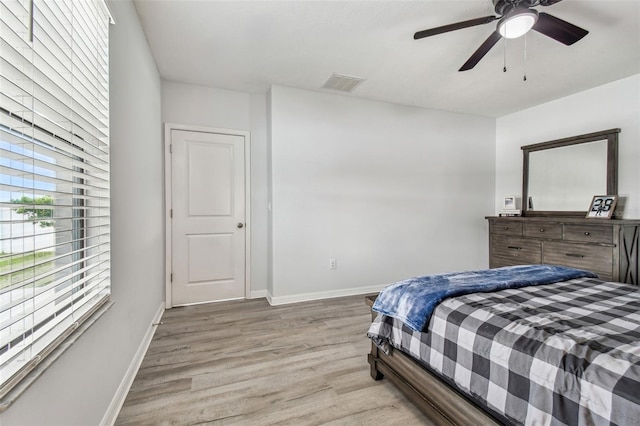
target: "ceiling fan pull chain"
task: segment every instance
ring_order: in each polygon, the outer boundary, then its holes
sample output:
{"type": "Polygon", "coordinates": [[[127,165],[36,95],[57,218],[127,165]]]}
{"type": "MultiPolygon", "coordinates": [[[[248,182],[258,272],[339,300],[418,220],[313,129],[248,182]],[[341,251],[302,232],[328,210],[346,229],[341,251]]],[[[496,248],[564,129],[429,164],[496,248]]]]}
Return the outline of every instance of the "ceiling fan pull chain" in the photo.
{"type": "Polygon", "coordinates": [[[527,36],[525,33],[524,40],[524,72],[523,81],[527,81],[526,69],[527,59],[527,36]]]}
{"type": "Polygon", "coordinates": [[[504,45],[503,54],[503,72],[507,72],[506,62],[507,48],[507,38],[505,38],[503,37],[504,42],[503,47],[504,45]]]}

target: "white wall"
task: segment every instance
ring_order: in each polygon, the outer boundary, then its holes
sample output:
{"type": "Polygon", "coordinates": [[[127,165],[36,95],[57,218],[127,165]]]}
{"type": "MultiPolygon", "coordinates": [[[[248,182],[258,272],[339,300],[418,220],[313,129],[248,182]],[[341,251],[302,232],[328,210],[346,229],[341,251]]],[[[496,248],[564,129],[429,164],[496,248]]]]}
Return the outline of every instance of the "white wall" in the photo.
{"type": "Polygon", "coordinates": [[[267,108],[266,112],[267,116],[267,186],[267,202],[268,200],[267,222],[268,226],[267,231],[267,294],[272,296],[273,292],[273,217],[271,200],[273,199],[273,189],[272,178],[273,174],[272,165],[272,111],[271,90],[268,90],[266,99],[267,103],[267,108]]]}
{"type": "MultiPolygon", "coordinates": [[[[624,218],[640,218],[640,169],[638,165],[640,161],[640,75],[636,75],[509,115],[497,119],[496,156],[496,192],[495,212],[499,210],[504,196],[522,193],[522,155],[521,146],[551,140],[615,128],[622,128],[619,137],[619,195],[626,198],[624,218]]],[[[586,211],[590,199],[586,199],[584,210],[586,211]]]]}
{"type": "Polygon", "coordinates": [[[111,28],[111,99],[110,106],[111,114],[112,220],[112,299],[116,303],[28,389],[0,418],[2,425],[98,425],[103,418],[155,314],[162,305],[164,273],[163,233],[162,150],[160,104],[160,78],[131,1],[117,1],[110,4],[115,16],[117,24],[111,28]]]}
{"type": "Polygon", "coordinates": [[[251,190],[251,221],[248,225],[251,232],[251,264],[250,281],[252,297],[262,297],[266,296],[267,280],[267,238],[268,229],[267,206],[267,102],[265,94],[253,94],[167,81],[162,81],[162,119],[166,123],[184,124],[207,127],[251,131],[251,163],[250,168],[251,190]]]}
{"type": "Polygon", "coordinates": [[[272,302],[279,303],[324,296],[361,293],[410,276],[439,272],[488,267],[486,214],[492,214],[494,201],[495,120],[487,118],[403,106],[275,86],[271,90],[271,152],[273,217],[272,221],[273,279],[272,302]],[[337,258],[337,270],[329,270],[329,258],[337,258]]]}
{"type": "Polygon", "coordinates": [[[164,122],[171,123],[231,129],[249,131],[250,127],[250,95],[246,93],[162,80],[162,118],[164,122]]]}
{"type": "Polygon", "coordinates": [[[266,94],[252,94],[250,98],[251,161],[251,223],[251,281],[252,297],[265,297],[268,284],[268,229],[269,225],[268,208],[269,197],[268,192],[268,174],[267,163],[268,154],[267,101],[266,94]]]}

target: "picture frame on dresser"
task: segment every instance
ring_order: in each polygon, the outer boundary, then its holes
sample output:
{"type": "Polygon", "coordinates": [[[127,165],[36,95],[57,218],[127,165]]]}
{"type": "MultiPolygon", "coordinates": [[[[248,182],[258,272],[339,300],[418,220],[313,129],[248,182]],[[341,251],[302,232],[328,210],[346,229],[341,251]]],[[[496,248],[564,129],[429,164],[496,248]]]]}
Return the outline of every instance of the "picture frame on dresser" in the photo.
{"type": "Polygon", "coordinates": [[[505,196],[503,202],[503,208],[506,210],[514,210],[517,208],[516,203],[516,197],[514,196],[505,196]]]}
{"type": "Polygon", "coordinates": [[[617,195],[597,195],[593,197],[593,198],[586,216],[587,218],[600,219],[610,219],[613,215],[616,206],[617,200],[617,195]]]}

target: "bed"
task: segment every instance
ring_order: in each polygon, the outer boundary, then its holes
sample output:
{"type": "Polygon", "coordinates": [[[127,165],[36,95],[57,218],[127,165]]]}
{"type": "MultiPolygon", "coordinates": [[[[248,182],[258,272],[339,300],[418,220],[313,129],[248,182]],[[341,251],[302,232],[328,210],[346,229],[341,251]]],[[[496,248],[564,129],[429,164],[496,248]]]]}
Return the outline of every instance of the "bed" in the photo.
{"type": "MultiPolygon", "coordinates": [[[[635,285],[607,282],[588,275],[553,281],[463,294],[445,295],[435,308],[422,329],[410,321],[372,311],[372,322],[368,335],[372,340],[371,352],[368,357],[372,377],[377,380],[384,378],[392,382],[436,424],[544,424],[597,425],[601,424],[640,425],[640,290],[635,285]]],[[[373,307],[377,296],[367,296],[367,303],[373,307]]]]}

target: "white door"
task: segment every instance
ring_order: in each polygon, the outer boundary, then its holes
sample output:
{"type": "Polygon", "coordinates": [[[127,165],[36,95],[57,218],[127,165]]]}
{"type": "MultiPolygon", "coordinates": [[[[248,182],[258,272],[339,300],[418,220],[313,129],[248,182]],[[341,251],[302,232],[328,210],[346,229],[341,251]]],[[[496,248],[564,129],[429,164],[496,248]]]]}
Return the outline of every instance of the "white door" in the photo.
{"type": "Polygon", "coordinates": [[[244,136],[216,133],[176,130],[171,130],[172,194],[172,305],[180,305],[224,300],[245,297],[245,173],[244,136]]]}

